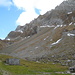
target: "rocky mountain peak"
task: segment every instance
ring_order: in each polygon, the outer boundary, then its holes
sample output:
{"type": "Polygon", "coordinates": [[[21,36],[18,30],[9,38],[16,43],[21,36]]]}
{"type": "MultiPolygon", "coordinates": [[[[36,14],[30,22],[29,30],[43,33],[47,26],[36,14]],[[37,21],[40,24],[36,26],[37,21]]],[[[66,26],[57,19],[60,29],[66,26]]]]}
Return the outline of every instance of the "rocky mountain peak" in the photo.
{"type": "Polygon", "coordinates": [[[18,25],[15,31],[19,30],[23,30],[21,29],[25,26],[18,25]]]}
{"type": "Polygon", "coordinates": [[[10,40],[13,40],[19,38],[19,39],[30,36],[37,33],[38,30],[41,30],[37,28],[39,28],[39,26],[44,26],[49,25],[50,26],[55,25],[53,26],[62,25],[68,25],[72,23],[72,25],[75,21],[75,16],[74,18],[75,14],[75,0],[67,0],[65,1],[64,1],[58,6],[54,9],[50,11],[49,11],[45,14],[44,15],[40,15],[39,17],[32,21],[30,23],[23,26],[21,26],[19,25],[16,29],[15,31],[10,32],[6,38],[6,39],[10,38],[10,40]]]}
{"type": "Polygon", "coordinates": [[[67,12],[74,11],[75,9],[75,0],[65,0],[67,1],[63,1],[60,5],[56,7],[56,10],[65,10],[67,12]]]}
{"type": "Polygon", "coordinates": [[[38,30],[41,30],[37,28],[41,28],[38,26],[44,26],[48,25],[46,26],[50,25],[49,26],[55,25],[53,26],[62,25],[68,25],[72,23],[72,25],[75,21],[75,16],[74,18],[75,14],[75,0],[67,0],[65,1],[64,1],[58,6],[54,9],[50,11],[49,11],[45,14],[44,15],[40,15],[39,17],[32,21],[30,23],[23,26],[21,26],[19,25],[16,29],[15,31],[10,32],[6,38],[6,39],[10,38],[10,40],[13,40],[19,38],[19,39],[30,36],[37,33],[38,30]]]}

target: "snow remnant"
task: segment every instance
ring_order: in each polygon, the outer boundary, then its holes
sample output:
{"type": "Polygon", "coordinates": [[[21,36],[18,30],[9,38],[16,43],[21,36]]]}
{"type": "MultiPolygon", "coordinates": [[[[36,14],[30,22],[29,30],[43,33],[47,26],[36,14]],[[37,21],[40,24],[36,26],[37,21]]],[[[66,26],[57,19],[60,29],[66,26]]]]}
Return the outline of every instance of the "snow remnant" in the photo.
{"type": "Polygon", "coordinates": [[[54,29],[58,28],[59,27],[63,27],[63,25],[57,25],[54,29]]]}
{"type": "Polygon", "coordinates": [[[74,23],[72,22],[68,25],[72,25],[74,23]]]}
{"type": "Polygon", "coordinates": [[[52,25],[53,26],[47,25],[43,26],[40,26],[40,28],[51,27],[55,27],[52,25]]]}
{"type": "Polygon", "coordinates": [[[30,36],[26,37],[29,38],[30,38],[30,36]]]}
{"type": "Polygon", "coordinates": [[[10,41],[10,38],[6,39],[10,41]]]}
{"type": "Polygon", "coordinates": [[[73,12],[69,12],[66,14],[71,14],[73,12]]]}
{"type": "Polygon", "coordinates": [[[75,36],[75,34],[68,33],[67,36],[75,36]]]}
{"type": "Polygon", "coordinates": [[[36,50],[38,47],[35,47],[36,50]]]}
{"type": "Polygon", "coordinates": [[[16,31],[22,33],[24,32],[21,30],[16,31]]]}
{"type": "Polygon", "coordinates": [[[46,36],[48,37],[44,38],[45,41],[49,36],[46,36]]]}
{"type": "Polygon", "coordinates": [[[60,42],[62,39],[60,39],[55,42],[50,45],[54,45],[60,42]]]}

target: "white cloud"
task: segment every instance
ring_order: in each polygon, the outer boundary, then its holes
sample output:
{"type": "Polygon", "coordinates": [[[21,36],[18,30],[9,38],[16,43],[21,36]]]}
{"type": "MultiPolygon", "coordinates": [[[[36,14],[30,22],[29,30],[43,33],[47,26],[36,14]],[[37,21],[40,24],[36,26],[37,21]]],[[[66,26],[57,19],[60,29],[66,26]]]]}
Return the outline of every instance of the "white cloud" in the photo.
{"type": "Polygon", "coordinates": [[[18,25],[25,25],[25,23],[29,23],[31,21],[35,18],[37,18],[38,15],[34,12],[30,11],[32,12],[27,12],[29,11],[25,12],[22,12],[19,17],[17,21],[16,21],[18,25]]]}
{"type": "Polygon", "coordinates": [[[8,8],[11,4],[12,6],[12,4],[11,0],[0,0],[0,6],[8,6],[8,8]]]}
{"type": "Polygon", "coordinates": [[[35,7],[41,10],[40,14],[43,14],[52,9],[53,9],[63,1],[64,0],[57,0],[59,1],[55,0],[37,0],[36,5],[35,3],[35,7]]]}
{"type": "Polygon", "coordinates": [[[30,10],[34,8],[35,0],[13,0],[15,6],[16,5],[19,9],[30,10]]]}
{"type": "Polygon", "coordinates": [[[19,9],[21,9],[25,11],[26,12],[22,12],[18,18],[16,22],[18,23],[16,24],[25,25],[27,23],[28,23],[32,20],[38,16],[38,14],[36,14],[35,9],[36,8],[41,10],[40,13],[41,14],[43,14],[52,9],[53,9],[63,1],[64,0],[13,0],[14,5],[19,9]]]}

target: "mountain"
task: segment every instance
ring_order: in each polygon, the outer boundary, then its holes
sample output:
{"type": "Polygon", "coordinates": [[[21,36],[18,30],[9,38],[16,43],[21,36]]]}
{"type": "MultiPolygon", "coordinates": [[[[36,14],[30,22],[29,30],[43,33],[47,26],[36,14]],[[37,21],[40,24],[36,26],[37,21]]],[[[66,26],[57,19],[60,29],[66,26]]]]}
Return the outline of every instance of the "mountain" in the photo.
{"type": "Polygon", "coordinates": [[[50,11],[49,11],[43,15],[37,16],[39,17],[35,19],[28,24],[27,24],[23,26],[18,26],[15,31],[11,31],[5,39],[6,40],[13,41],[15,42],[11,42],[13,43],[6,46],[0,50],[0,53],[5,53],[15,57],[18,57],[23,59],[32,60],[49,60],[47,61],[59,59],[62,60],[75,59],[75,0],[66,0],[68,1],[64,1],[58,6],[54,9],[50,11]]]}

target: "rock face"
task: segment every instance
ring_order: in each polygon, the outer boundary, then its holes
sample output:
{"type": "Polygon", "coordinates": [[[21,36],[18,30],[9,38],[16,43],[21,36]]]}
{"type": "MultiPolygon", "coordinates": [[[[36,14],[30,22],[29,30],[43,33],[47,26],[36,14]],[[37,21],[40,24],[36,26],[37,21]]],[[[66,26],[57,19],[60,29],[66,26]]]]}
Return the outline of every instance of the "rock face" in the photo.
{"type": "Polygon", "coordinates": [[[37,33],[37,26],[32,26],[29,24],[24,25],[26,26],[18,26],[15,31],[11,31],[5,39],[8,40],[8,39],[13,40],[21,40],[21,39],[26,37],[31,36],[37,33]]]}
{"type": "Polygon", "coordinates": [[[5,40],[1,40],[0,38],[0,50],[4,49],[3,48],[8,46],[14,43],[14,41],[5,40]]]}
{"type": "Polygon", "coordinates": [[[25,59],[34,60],[42,60],[44,59],[49,60],[64,59],[62,60],[71,59],[75,59],[75,0],[68,0],[63,2],[53,10],[49,11],[45,14],[44,15],[40,15],[39,17],[32,21],[30,23],[23,26],[18,26],[15,31],[11,31],[6,38],[6,40],[12,40],[17,42],[7,47],[3,48],[4,49],[0,51],[1,53],[5,52],[3,53],[8,53],[10,55],[25,59]]]}
{"type": "Polygon", "coordinates": [[[6,59],[6,64],[13,65],[20,65],[20,59],[10,58],[11,59],[6,59]]]}

